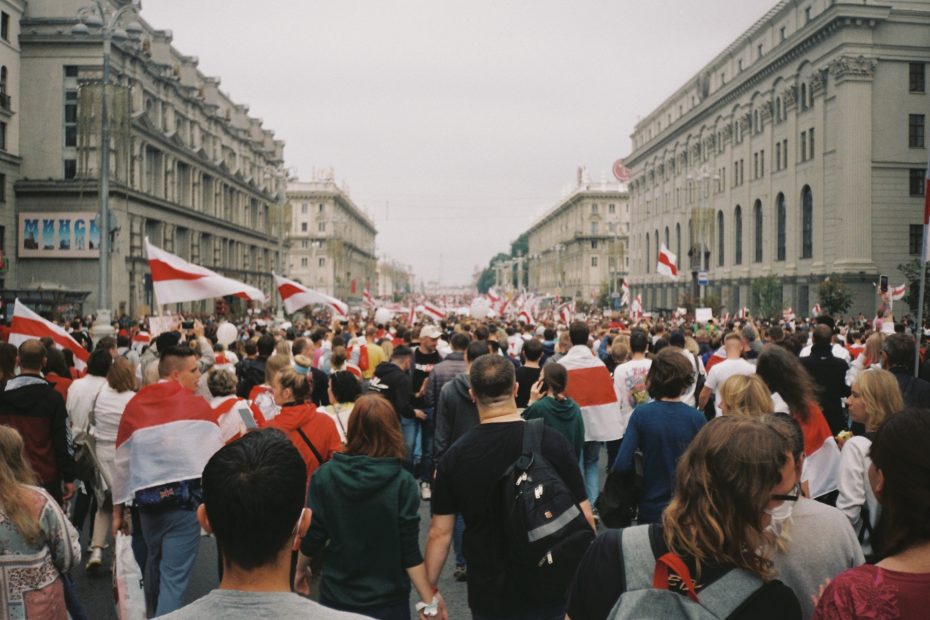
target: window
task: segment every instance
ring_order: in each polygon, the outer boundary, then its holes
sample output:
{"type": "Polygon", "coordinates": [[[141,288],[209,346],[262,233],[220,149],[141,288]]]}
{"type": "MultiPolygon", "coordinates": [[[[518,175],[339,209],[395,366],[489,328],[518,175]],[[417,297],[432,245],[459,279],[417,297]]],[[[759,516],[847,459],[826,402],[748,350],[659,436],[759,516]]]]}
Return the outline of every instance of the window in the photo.
{"type": "Polygon", "coordinates": [[[5,12],[0,12],[0,37],[5,41],[10,42],[10,15],[5,12]]]}
{"type": "Polygon", "coordinates": [[[753,214],[754,218],[754,246],[755,254],[754,259],[756,263],[761,263],[763,259],[763,213],[761,200],[757,199],[754,204],[753,214]]]}
{"type": "Polygon", "coordinates": [[[765,154],[763,149],[761,152],[760,150],[760,177],[764,177],[765,173],[765,154]]]}
{"type": "Polygon", "coordinates": [[[921,114],[909,114],[909,146],[913,148],[923,148],[925,145],[925,115],[921,114]]]}
{"type": "Polygon", "coordinates": [[[910,169],[909,174],[909,192],[911,196],[924,196],[925,192],[925,171],[922,169],[910,169]]]}
{"type": "Polygon", "coordinates": [[[680,224],[676,224],[676,256],[680,257],[682,256],[681,249],[681,228],[680,224]]]}
{"type": "Polygon", "coordinates": [[[760,60],[763,55],[763,46],[764,45],[761,44],[757,45],[757,55],[760,60]]]}
{"type": "Polygon", "coordinates": [[[0,174],[0,203],[6,203],[6,174],[0,174]]]}
{"type": "Polygon", "coordinates": [[[69,90],[65,92],[64,127],[64,133],[65,147],[77,147],[78,115],[77,111],[78,101],[78,90],[69,90]]]}
{"type": "Polygon", "coordinates": [[[301,206],[301,214],[308,214],[308,210],[309,206],[307,203],[303,203],[301,206]]]}
{"type": "Polygon", "coordinates": [[[300,243],[300,248],[303,249],[307,249],[309,248],[309,244],[308,240],[301,240],[300,243]]]}
{"type": "Polygon", "coordinates": [[[807,88],[806,83],[801,83],[801,109],[806,111],[808,106],[807,103],[807,88]]]}
{"type": "Polygon", "coordinates": [[[318,206],[318,213],[324,213],[325,209],[325,205],[322,203],[321,202],[318,206]]]}
{"type": "Polygon", "coordinates": [[[65,77],[72,77],[76,78],[78,75],[78,67],[75,65],[64,65],[64,71],[65,77]]]}
{"type": "Polygon", "coordinates": [[[301,257],[301,267],[308,267],[309,261],[310,260],[306,257],[301,257]]]}
{"type": "Polygon", "coordinates": [[[776,143],[776,170],[780,170],[781,166],[781,143],[776,143]]]}
{"type": "Polygon", "coordinates": [[[801,132],[800,139],[800,148],[801,162],[806,161],[807,157],[807,132],[801,132]]]}
{"type": "Polygon", "coordinates": [[[318,232],[326,232],[326,222],[319,222],[318,225],[318,232]]]}
{"type": "Polygon", "coordinates": [[[811,21],[811,7],[809,6],[804,9],[805,23],[807,23],[811,21]]]}
{"type": "Polygon", "coordinates": [[[779,30],[780,41],[784,41],[786,37],[786,29],[783,25],[779,30]]]}
{"type": "Polygon", "coordinates": [[[302,222],[301,225],[301,232],[305,232],[304,233],[308,232],[308,223],[306,222],[302,222]]]}
{"type": "Polygon", "coordinates": [[[7,150],[7,123],[3,122],[0,122],[0,150],[7,150]]]}
{"type": "Polygon", "coordinates": [[[743,233],[742,212],[741,207],[737,205],[734,211],[735,252],[734,253],[734,264],[738,265],[742,264],[743,242],[743,233]]]}
{"type": "Polygon", "coordinates": [[[592,250],[596,250],[597,248],[597,240],[592,240],[591,243],[591,248],[592,250]]]}
{"type": "Polygon", "coordinates": [[[318,260],[318,267],[322,267],[321,268],[326,266],[326,258],[324,257],[320,257],[318,260]]]}
{"type": "Polygon", "coordinates": [[[783,160],[782,169],[786,169],[788,166],[788,140],[784,139],[782,142],[782,152],[783,160]]]}
{"type": "Polygon", "coordinates": [[[666,225],[664,232],[664,240],[666,248],[670,248],[670,242],[669,229],[666,225]]]}
{"type": "Polygon", "coordinates": [[[753,178],[756,179],[759,177],[759,156],[758,152],[753,154],[754,169],[753,172],[753,178]]]}
{"type": "Polygon", "coordinates": [[[591,205],[591,213],[593,214],[597,214],[598,212],[598,204],[594,203],[592,204],[591,205]]]}
{"type": "Polygon", "coordinates": [[[718,246],[717,250],[718,256],[718,266],[723,266],[725,262],[725,244],[724,215],[722,211],[718,211],[717,218],[717,228],[718,246]]]}
{"type": "Polygon", "coordinates": [[[813,214],[812,193],[809,186],[805,185],[801,192],[802,215],[802,251],[801,258],[812,258],[813,234],[813,214]]]}
{"type": "Polygon", "coordinates": [[[924,63],[909,63],[909,92],[916,93],[921,93],[926,92],[925,65],[924,63]]]}
{"type": "Polygon", "coordinates": [[[64,178],[67,180],[71,180],[77,177],[77,159],[64,159],[64,178]]]}
{"type": "Polygon", "coordinates": [[[786,208],[784,194],[779,193],[776,199],[777,221],[777,261],[782,261],[786,260],[786,227],[787,221],[786,208]]]}
{"type": "Polygon", "coordinates": [[[648,232],[646,234],[646,240],[645,244],[646,252],[646,257],[645,272],[648,273],[650,272],[650,236],[648,232]]]}
{"type": "Polygon", "coordinates": [[[919,224],[915,225],[909,225],[909,253],[912,255],[920,255],[923,241],[922,239],[923,231],[923,226],[919,224]]]}
{"type": "Polygon", "coordinates": [[[592,256],[591,259],[591,267],[598,267],[598,256],[592,256]]]}
{"type": "Polygon", "coordinates": [[[614,204],[609,204],[608,207],[608,213],[611,214],[615,214],[616,210],[616,205],[614,204]]]}
{"type": "Polygon", "coordinates": [[[598,222],[591,222],[591,234],[594,235],[598,235],[598,230],[599,226],[598,222]]]}
{"type": "Polygon", "coordinates": [[[813,159],[815,151],[815,129],[811,128],[808,132],[808,149],[809,147],[808,159],[813,159]]]}

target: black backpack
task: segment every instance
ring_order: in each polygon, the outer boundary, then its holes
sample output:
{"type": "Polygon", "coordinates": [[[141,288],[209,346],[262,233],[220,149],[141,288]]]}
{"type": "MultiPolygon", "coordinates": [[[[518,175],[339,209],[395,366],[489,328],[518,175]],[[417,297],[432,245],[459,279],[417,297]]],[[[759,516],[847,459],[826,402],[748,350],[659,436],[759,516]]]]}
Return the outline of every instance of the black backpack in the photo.
{"type": "Polygon", "coordinates": [[[244,360],[236,367],[238,380],[237,384],[236,393],[240,398],[249,398],[250,392],[254,386],[263,384],[265,380],[265,367],[253,360],[244,360]]]}
{"type": "Polygon", "coordinates": [[[495,489],[497,502],[491,502],[500,511],[501,523],[497,548],[499,555],[497,585],[502,589],[519,592],[530,608],[552,604],[564,600],[579,563],[595,535],[568,488],[555,469],[542,454],[543,419],[525,422],[522,453],[499,480],[495,489]]]}

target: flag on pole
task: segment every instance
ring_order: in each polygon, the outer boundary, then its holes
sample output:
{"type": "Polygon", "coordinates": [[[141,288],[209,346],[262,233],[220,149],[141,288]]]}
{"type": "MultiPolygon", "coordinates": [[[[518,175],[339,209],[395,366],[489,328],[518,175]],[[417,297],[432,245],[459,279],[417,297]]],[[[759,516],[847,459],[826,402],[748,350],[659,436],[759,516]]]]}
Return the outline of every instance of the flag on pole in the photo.
{"type": "Polygon", "coordinates": [[[494,287],[490,287],[486,294],[487,299],[491,302],[492,306],[497,303],[500,299],[500,295],[494,287]]]}
{"type": "Polygon", "coordinates": [[[518,316],[518,320],[523,322],[529,326],[535,324],[535,320],[533,316],[530,308],[525,307],[519,312],[518,316]]]}
{"type": "Polygon", "coordinates": [[[902,285],[892,288],[891,293],[891,298],[896,301],[903,300],[906,294],[906,284],[902,284],[902,285]]]}
{"type": "Polygon", "coordinates": [[[75,340],[61,327],[45,319],[30,309],[16,298],[14,305],[14,311],[9,333],[8,343],[17,347],[27,340],[51,337],[58,348],[71,350],[73,354],[75,366],[79,371],[83,371],[89,358],[89,352],[75,340]]]}
{"type": "Polygon", "coordinates": [[[423,305],[422,303],[423,312],[433,318],[434,320],[439,321],[445,319],[446,314],[439,306],[428,301],[424,301],[423,305]]]}
{"type": "Polygon", "coordinates": [[[730,319],[730,314],[727,310],[727,312],[724,312],[721,318],[721,325],[725,326],[729,323],[730,319]]]}
{"type": "Polygon", "coordinates": [[[566,325],[570,325],[574,317],[574,313],[573,304],[567,304],[562,305],[559,310],[559,317],[562,322],[566,325]]]}
{"type": "Polygon", "coordinates": [[[818,303],[813,306],[811,310],[811,316],[814,317],[820,316],[822,313],[821,305],[818,303]]]}
{"type": "Polygon", "coordinates": [[[264,302],[267,298],[261,290],[236,280],[222,276],[210,270],[186,261],[151,244],[146,236],[145,243],[155,297],[159,304],[168,304],[234,295],[243,299],[264,302]]]}
{"type": "Polygon", "coordinates": [[[625,278],[622,282],[621,287],[622,294],[621,299],[621,306],[629,306],[631,301],[631,290],[628,282],[625,278]]]}
{"type": "Polygon", "coordinates": [[[630,310],[631,316],[638,317],[636,318],[643,316],[643,311],[642,300],[641,295],[636,295],[633,299],[630,310]]]}
{"type": "Polygon", "coordinates": [[[749,307],[744,306],[740,309],[739,314],[739,318],[744,320],[748,318],[749,318],[750,312],[749,307]]]}
{"type": "Polygon", "coordinates": [[[365,306],[372,309],[377,307],[377,303],[372,296],[369,289],[366,287],[363,292],[363,301],[365,306]]]}
{"type": "Polygon", "coordinates": [[[783,320],[787,322],[794,321],[796,317],[795,312],[794,314],[793,308],[790,307],[783,311],[783,320]]]}
{"type": "Polygon", "coordinates": [[[285,308],[288,313],[293,313],[309,305],[324,305],[330,308],[335,316],[348,317],[348,306],[343,302],[324,293],[310,289],[293,280],[288,279],[273,273],[274,278],[285,308]]]}
{"type": "Polygon", "coordinates": [[[671,252],[663,243],[660,247],[656,269],[656,273],[672,278],[676,278],[678,275],[677,264],[677,256],[671,252]]]}

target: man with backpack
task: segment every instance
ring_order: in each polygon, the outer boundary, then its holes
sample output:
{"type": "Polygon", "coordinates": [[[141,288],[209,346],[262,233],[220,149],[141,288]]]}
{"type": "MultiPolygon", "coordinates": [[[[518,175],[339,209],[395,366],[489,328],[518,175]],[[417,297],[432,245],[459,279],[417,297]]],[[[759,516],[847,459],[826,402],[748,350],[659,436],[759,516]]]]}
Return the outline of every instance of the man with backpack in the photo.
{"type": "Polygon", "coordinates": [[[482,355],[470,366],[469,377],[481,424],[466,433],[446,451],[439,463],[432,498],[433,513],[425,556],[428,579],[435,586],[448,554],[457,513],[465,520],[464,551],[468,567],[467,577],[469,606],[475,619],[531,618],[544,620],[564,617],[567,588],[583,553],[593,538],[594,520],[573,446],[560,433],[537,422],[524,422],[515,404],[515,374],[513,364],[504,356],[482,355]]]}
{"type": "Polygon", "coordinates": [[[263,334],[257,341],[257,358],[248,357],[237,364],[236,371],[238,381],[236,393],[240,398],[250,398],[250,393],[254,387],[265,383],[265,373],[267,360],[274,352],[276,343],[274,337],[269,334],[263,334]]]}

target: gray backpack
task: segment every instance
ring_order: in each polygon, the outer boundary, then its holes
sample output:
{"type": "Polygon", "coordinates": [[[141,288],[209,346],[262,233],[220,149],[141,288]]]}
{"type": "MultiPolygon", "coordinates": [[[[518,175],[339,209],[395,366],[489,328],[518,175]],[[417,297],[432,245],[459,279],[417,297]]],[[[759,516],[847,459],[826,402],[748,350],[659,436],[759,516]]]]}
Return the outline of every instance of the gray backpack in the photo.
{"type": "Polygon", "coordinates": [[[657,558],[650,541],[649,524],[622,529],[619,536],[625,583],[622,594],[608,615],[608,619],[649,618],[707,620],[729,617],[764,586],[762,579],[746,570],[733,569],[701,590],[699,598],[695,592],[689,571],[681,559],[670,553],[657,558]],[[668,572],[675,572],[685,584],[690,584],[688,597],[668,589],[668,572]]]}

